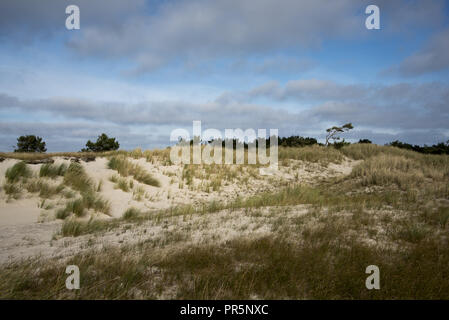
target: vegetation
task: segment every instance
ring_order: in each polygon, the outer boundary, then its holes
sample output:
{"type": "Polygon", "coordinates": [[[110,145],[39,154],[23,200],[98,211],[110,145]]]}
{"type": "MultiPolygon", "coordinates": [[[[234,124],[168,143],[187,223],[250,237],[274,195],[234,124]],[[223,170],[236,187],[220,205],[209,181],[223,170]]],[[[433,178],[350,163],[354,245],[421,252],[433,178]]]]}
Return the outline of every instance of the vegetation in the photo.
{"type": "Polygon", "coordinates": [[[46,143],[41,139],[43,138],[33,135],[27,135],[25,136],[20,136],[17,140],[17,149],[14,150],[14,152],[40,152],[38,153],[46,152],[46,143]]]}
{"type": "Polygon", "coordinates": [[[54,178],[58,176],[64,176],[67,169],[67,167],[65,164],[61,164],[57,166],[53,164],[43,164],[40,169],[39,176],[41,177],[45,177],[54,178]]]}
{"type": "Polygon", "coordinates": [[[417,145],[413,145],[396,140],[388,144],[389,145],[395,147],[427,154],[449,154],[449,140],[445,143],[443,142],[429,146],[426,145],[422,146],[417,145]]]}
{"type": "Polygon", "coordinates": [[[17,182],[22,178],[27,178],[31,176],[31,171],[28,167],[24,162],[18,162],[10,168],[8,168],[5,174],[6,181],[12,183],[17,182]]]}
{"type": "Polygon", "coordinates": [[[363,143],[367,144],[371,144],[372,142],[371,140],[367,139],[361,139],[357,142],[360,144],[364,144],[363,143]]]}
{"type": "Polygon", "coordinates": [[[79,163],[73,162],[68,168],[64,176],[64,184],[71,187],[73,189],[80,192],[81,198],[68,203],[65,208],[58,211],[57,216],[59,218],[66,218],[71,212],[78,216],[82,216],[85,214],[85,210],[90,209],[107,214],[109,214],[110,208],[109,203],[98,195],[95,187],[91,179],[86,174],[83,168],[79,163]]]}
{"type": "Polygon", "coordinates": [[[102,133],[97,139],[95,143],[89,140],[86,144],[86,148],[84,148],[80,151],[85,152],[103,152],[108,151],[115,150],[119,149],[119,142],[114,138],[110,138],[104,133],[102,133]]]}
{"type": "MultiPolygon", "coordinates": [[[[329,179],[313,185],[293,183],[276,190],[229,202],[212,202],[199,206],[187,205],[154,212],[143,212],[135,208],[128,208],[120,219],[82,221],[73,218],[83,215],[88,205],[83,198],[73,198],[67,211],[61,210],[60,217],[66,217],[59,236],[99,237],[103,234],[121,234],[125,230],[140,226],[141,233],[152,228],[159,237],[153,238],[148,233],[138,242],[126,245],[87,249],[65,260],[55,258],[50,260],[29,259],[1,267],[0,298],[29,298],[136,299],[157,298],[204,299],[449,299],[449,241],[449,156],[424,154],[397,147],[360,143],[344,146],[339,149],[315,145],[300,148],[280,147],[279,154],[282,161],[300,160],[321,165],[342,162],[347,158],[360,161],[347,176],[329,179]],[[66,264],[77,264],[81,271],[81,291],[65,291],[66,264]],[[367,290],[365,286],[365,268],[372,264],[379,266],[381,273],[381,290],[367,290]],[[192,240],[209,230],[214,234],[212,238],[192,240]],[[222,231],[229,219],[234,236],[229,238],[229,232],[222,231]],[[249,232],[244,236],[244,229],[256,226],[258,232],[249,232]]],[[[253,170],[248,165],[234,171],[224,166],[211,166],[202,167],[184,166],[182,180],[190,183],[208,174],[221,176],[223,181],[238,179],[239,170],[253,170]]],[[[76,163],[65,172],[64,183],[75,190],[94,190],[93,185],[76,163]]],[[[113,155],[108,164],[124,178],[134,174],[134,163],[120,155],[113,155]]],[[[150,161],[167,156],[163,151],[151,153],[134,151],[135,157],[146,157],[150,161]]]]}
{"type": "MultiPolygon", "coordinates": [[[[336,143],[342,138],[338,135],[344,132],[346,132],[354,128],[352,124],[351,123],[347,123],[342,126],[334,126],[330,128],[326,129],[327,135],[326,133],[326,138],[325,145],[328,146],[331,139],[332,140],[336,143]]],[[[344,143],[344,138],[343,141],[344,143]]]]}
{"type": "Polygon", "coordinates": [[[109,159],[108,166],[109,168],[117,171],[120,175],[124,177],[133,176],[135,180],[148,185],[159,187],[160,185],[159,181],[146,171],[140,166],[130,161],[123,156],[114,156],[109,159]]]}

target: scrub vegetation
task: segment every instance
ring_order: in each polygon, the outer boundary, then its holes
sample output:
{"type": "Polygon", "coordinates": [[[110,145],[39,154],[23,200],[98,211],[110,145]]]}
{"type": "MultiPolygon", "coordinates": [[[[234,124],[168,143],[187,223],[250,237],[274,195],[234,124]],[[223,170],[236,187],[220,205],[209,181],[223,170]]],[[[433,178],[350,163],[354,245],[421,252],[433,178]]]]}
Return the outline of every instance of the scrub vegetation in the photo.
{"type": "MultiPolygon", "coordinates": [[[[198,205],[177,206],[155,211],[128,207],[121,218],[102,220],[93,218],[86,220],[78,219],[87,207],[102,210],[102,205],[83,197],[70,200],[61,215],[67,216],[56,239],[70,239],[84,243],[98,243],[115,235],[125,236],[131,231],[131,236],[119,245],[94,245],[64,260],[38,258],[1,265],[0,298],[117,299],[391,299],[449,299],[449,156],[418,153],[402,148],[360,143],[337,148],[323,146],[279,147],[280,163],[291,167],[298,160],[314,165],[326,166],[352,160],[358,161],[349,174],[325,179],[316,183],[291,182],[277,189],[229,201],[212,201],[198,205]],[[81,291],[65,291],[65,266],[69,264],[79,265],[81,274],[81,291]],[[380,268],[381,290],[366,290],[366,266],[375,264],[380,268]]],[[[116,182],[131,177],[143,183],[145,175],[127,156],[169,166],[166,151],[141,151],[111,156],[108,167],[117,171],[116,182]]],[[[186,186],[198,181],[214,178],[222,184],[239,179],[241,172],[253,170],[251,166],[184,166],[181,179],[186,186]]],[[[64,186],[83,193],[95,194],[92,183],[74,163],[64,173],[64,186]]],[[[22,163],[8,173],[7,185],[10,189],[31,177],[22,163]]]]}

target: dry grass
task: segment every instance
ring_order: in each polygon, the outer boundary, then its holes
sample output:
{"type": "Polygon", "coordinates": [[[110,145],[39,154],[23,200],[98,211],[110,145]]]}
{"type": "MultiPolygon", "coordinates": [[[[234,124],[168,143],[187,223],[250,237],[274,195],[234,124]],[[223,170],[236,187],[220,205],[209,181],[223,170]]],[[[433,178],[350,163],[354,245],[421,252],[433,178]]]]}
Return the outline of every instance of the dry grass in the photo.
{"type": "Polygon", "coordinates": [[[102,157],[121,154],[127,154],[127,151],[109,151],[107,152],[65,152],[43,153],[27,153],[5,152],[0,152],[0,157],[14,159],[29,161],[32,160],[41,160],[48,159],[56,157],[81,158],[86,157],[102,157]]]}
{"type": "MultiPolygon", "coordinates": [[[[229,241],[192,244],[185,243],[197,229],[187,227],[181,232],[167,232],[161,241],[145,241],[129,246],[120,246],[88,251],[74,256],[63,262],[56,259],[50,261],[28,260],[1,267],[0,298],[42,298],[129,299],[140,298],[220,299],[449,299],[449,157],[419,154],[391,147],[358,144],[339,149],[319,147],[279,149],[283,159],[293,159],[322,164],[343,161],[345,157],[362,160],[349,176],[331,179],[312,186],[292,184],[273,192],[266,192],[245,199],[240,198],[230,203],[211,202],[200,207],[188,205],[155,212],[142,212],[131,207],[121,219],[80,221],[68,218],[64,223],[61,232],[63,236],[95,235],[105,231],[120,230],[124,223],[129,228],[151,220],[154,225],[167,226],[169,216],[187,221],[195,216],[207,229],[214,212],[225,209],[242,212],[235,222],[245,217],[250,217],[269,226],[270,236],[252,237],[236,237],[229,241]],[[81,290],[76,292],[64,290],[66,276],[63,265],[77,264],[81,271],[81,290]],[[381,274],[381,290],[367,290],[365,286],[365,268],[372,264],[379,265],[381,274]],[[286,213],[300,203],[308,205],[308,214],[297,216],[286,213]],[[271,208],[269,215],[261,215],[261,208],[271,208]]],[[[194,184],[196,180],[217,178],[222,183],[239,180],[239,175],[248,167],[185,166],[182,179],[188,185],[194,184]]],[[[135,151],[135,157],[145,156],[152,161],[160,161],[161,154],[135,151]]],[[[236,223],[236,231],[249,227],[236,223]]]]}
{"type": "Polygon", "coordinates": [[[338,150],[334,148],[315,145],[313,146],[308,146],[299,148],[291,147],[279,147],[279,162],[282,163],[282,160],[289,159],[301,160],[303,161],[317,163],[324,165],[328,165],[330,163],[340,163],[344,157],[342,153],[338,150]]]}

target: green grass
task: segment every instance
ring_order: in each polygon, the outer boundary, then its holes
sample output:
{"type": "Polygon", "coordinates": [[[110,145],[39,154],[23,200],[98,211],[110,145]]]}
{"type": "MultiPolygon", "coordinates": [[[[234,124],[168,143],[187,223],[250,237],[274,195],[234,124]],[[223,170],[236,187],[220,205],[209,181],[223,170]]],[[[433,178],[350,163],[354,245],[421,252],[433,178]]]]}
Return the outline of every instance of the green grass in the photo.
{"type": "Polygon", "coordinates": [[[129,192],[131,187],[130,185],[130,181],[129,181],[125,178],[123,178],[117,175],[113,175],[110,179],[111,182],[115,183],[115,188],[120,189],[125,192],[129,192]]]}
{"type": "Polygon", "coordinates": [[[138,209],[134,208],[130,208],[126,210],[122,216],[122,219],[125,220],[130,220],[138,218],[140,216],[142,216],[142,212],[138,209]]]}
{"type": "Polygon", "coordinates": [[[66,237],[71,236],[76,237],[81,235],[110,230],[118,226],[119,222],[115,220],[104,220],[90,219],[87,221],[81,221],[74,219],[66,219],[63,224],[60,233],[61,236],[66,237]]]}
{"type": "Polygon", "coordinates": [[[65,173],[64,178],[64,184],[68,185],[73,189],[80,192],[93,192],[93,184],[92,180],[88,177],[83,168],[81,164],[74,162],[72,162],[65,173]]]}
{"type": "Polygon", "coordinates": [[[8,197],[15,199],[19,199],[21,194],[21,189],[17,184],[5,182],[3,186],[3,189],[8,197]]]}
{"type": "Polygon", "coordinates": [[[52,164],[43,164],[40,169],[39,176],[41,177],[45,177],[54,178],[58,176],[64,176],[67,169],[67,165],[63,164],[60,164],[59,166],[52,164]]]}
{"type": "Polygon", "coordinates": [[[40,197],[45,199],[50,198],[61,193],[65,187],[64,186],[63,184],[58,184],[60,185],[53,186],[46,182],[40,179],[34,179],[26,184],[25,187],[29,192],[34,193],[39,193],[40,197]]]}
{"type": "Polygon", "coordinates": [[[343,155],[340,151],[336,149],[331,147],[326,147],[320,146],[314,145],[316,146],[307,146],[298,148],[294,147],[279,147],[279,162],[282,163],[282,160],[289,159],[301,160],[303,161],[317,163],[324,165],[328,165],[330,163],[339,163],[344,159],[343,155]]]}
{"type": "Polygon", "coordinates": [[[58,210],[56,214],[56,218],[61,219],[65,219],[73,213],[75,216],[79,217],[86,216],[87,210],[92,209],[97,212],[101,212],[105,214],[109,215],[110,209],[110,204],[105,200],[99,196],[93,193],[82,193],[82,198],[74,200],[68,202],[65,207],[58,210]]]}
{"type": "Polygon", "coordinates": [[[5,179],[6,177],[7,182],[13,183],[18,182],[21,178],[25,179],[31,177],[32,173],[28,166],[23,162],[19,162],[15,164],[10,168],[8,168],[5,174],[5,179]]]}
{"type": "Polygon", "coordinates": [[[140,166],[129,161],[126,157],[120,156],[114,156],[109,159],[108,166],[109,168],[117,171],[120,175],[124,177],[133,176],[135,180],[148,185],[159,187],[160,185],[159,181],[152,176],[152,175],[147,172],[140,166]]]}
{"type": "Polygon", "coordinates": [[[68,202],[65,208],[58,211],[56,217],[62,219],[73,213],[78,216],[83,216],[89,208],[95,210],[93,211],[101,212],[108,215],[110,211],[110,204],[100,196],[98,195],[96,191],[99,187],[95,187],[91,179],[89,178],[80,164],[75,162],[70,164],[64,176],[64,183],[73,189],[80,192],[82,198],[68,202]]]}
{"type": "Polygon", "coordinates": [[[125,299],[140,298],[156,298],[172,285],[175,289],[171,297],[177,299],[250,299],[255,297],[259,299],[449,299],[449,284],[448,280],[449,248],[435,242],[428,242],[407,252],[395,253],[387,249],[375,249],[349,241],[336,243],[334,238],[323,240],[313,239],[302,245],[295,245],[279,237],[265,237],[251,240],[238,238],[221,245],[206,245],[192,246],[167,254],[157,250],[151,244],[134,247],[110,248],[77,255],[67,260],[63,265],[57,262],[40,264],[31,260],[2,267],[2,279],[0,283],[0,299],[40,298],[65,299],[69,298],[88,299],[125,299]],[[65,267],[69,263],[80,267],[82,290],[74,292],[65,289],[65,267]],[[365,286],[365,268],[374,263],[379,266],[381,273],[381,290],[367,290],[365,286]],[[160,271],[156,273],[148,272],[153,269],[160,271]]]}
{"type": "MultiPolygon", "coordinates": [[[[142,212],[134,208],[128,209],[120,219],[80,221],[71,218],[64,221],[60,236],[96,235],[106,231],[118,232],[125,225],[128,229],[149,220],[151,226],[165,226],[171,223],[175,228],[157,240],[144,238],[137,244],[86,251],[63,261],[56,259],[43,261],[31,259],[0,267],[0,298],[112,299],[155,298],[167,297],[181,299],[449,299],[449,244],[448,240],[449,208],[449,157],[419,154],[395,148],[370,145],[351,145],[339,149],[319,147],[286,151],[283,155],[284,159],[296,159],[323,164],[340,161],[346,157],[362,160],[348,177],[329,179],[313,186],[292,184],[273,192],[265,192],[249,198],[240,198],[230,203],[212,202],[197,206],[189,205],[174,207],[156,212],[142,212]],[[271,234],[247,238],[239,236],[223,242],[208,241],[192,245],[185,242],[197,231],[207,227],[211,213],[227,208],[239,217],[251,217],[251,223],[265,223],[271,234]],[[76,292],[65,290],[66,264],[77,264],[81,271],[81,290],[76,292]],[[372,263],[380,267],[381,290],[367,290],[365,286],[365,268],[372,263]],[[288,214],[297,210],[292,206],[306,204],[307,212],[298,216],[288,214]],[[179,219],[186,223],[182,233],[175,227],[179,219]],[[187,224],[191,218],[202,220],[194,220],[194,225],[187,224]],[[269,207],[269,213],[264,213],[263,207],[269,207]],[[178,219],[167,219],[176,216],[183,217],[178,219]]],[[[185,168],[186,179],[204,175],[199,169],[185,168]]],[[[236,233],[248,226],[236,226],[236,233]]]]}

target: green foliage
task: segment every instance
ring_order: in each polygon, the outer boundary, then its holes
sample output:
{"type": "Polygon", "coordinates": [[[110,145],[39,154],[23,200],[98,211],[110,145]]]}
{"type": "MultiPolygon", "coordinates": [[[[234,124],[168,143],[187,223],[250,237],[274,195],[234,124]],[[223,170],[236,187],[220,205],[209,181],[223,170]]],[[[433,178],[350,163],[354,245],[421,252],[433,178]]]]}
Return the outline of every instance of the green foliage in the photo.
{"type": "Polygon", "coordinates": [[[327,129],[326,132],[327,132],[325,145],[329,145],[329,141],[332,140],[335,142],[336,142],[340,140],[340,138],[339,134],[346,132],[354,128],[352,124],[351,123],[347,123],[340,127],[336,126],[334,126],[332,127],[327,129]]]}
{"type": "Polygon", "coordinates": [[[33,135],[27,135],[25,136],[20,136],[17,140],[17,149],[14,150],[14,152],[46,152],[46,143],[41,139],[43,138],[33,135]]]}
{"type": "Polygon", "coordinates": [[[342,147],[350,145],[350,142],[346,142],[344,138],[342,141],[336,141],[331,145],[337,149],[341,149],[342,147]]]}
{"type": "Polygon", "coordinates": [[[371,140],[367,139],[361,139],[357,142],[360,144],[371,144],[372,142],[371,140]]]}
{"type": "Polygon", "coordinates": [[[86,148],[84,148],[80,151],[85,152],[101,152],[106,151],[117,150],[120,146],[118,140],[117,142],[115,138],[110,138],[104,133],[102,133],[97,139],[95,143],[89,140],[86,144],[86,148]]]}
{"type": "MultiPolygon", "coordinates": [[[[278,140],[278,144],[279,146],[290,147],[302,147],[317,144],[317,140],[314,138],[306,137],[306,138],[298,136],[291,136],[289,137],[279,137],[278,140]]],[[[267,143],[268,147],[269,143],[267,143]]]]}
{"type": "Polygon", "coordinates": [[[413,145],[396,140],[388,144],[390,146],[413,151],[426,154],[449,154],[449,139],[446,143],[442,142],[439,143],[431,146],[423,145],[425,146],[413,145]]]}

